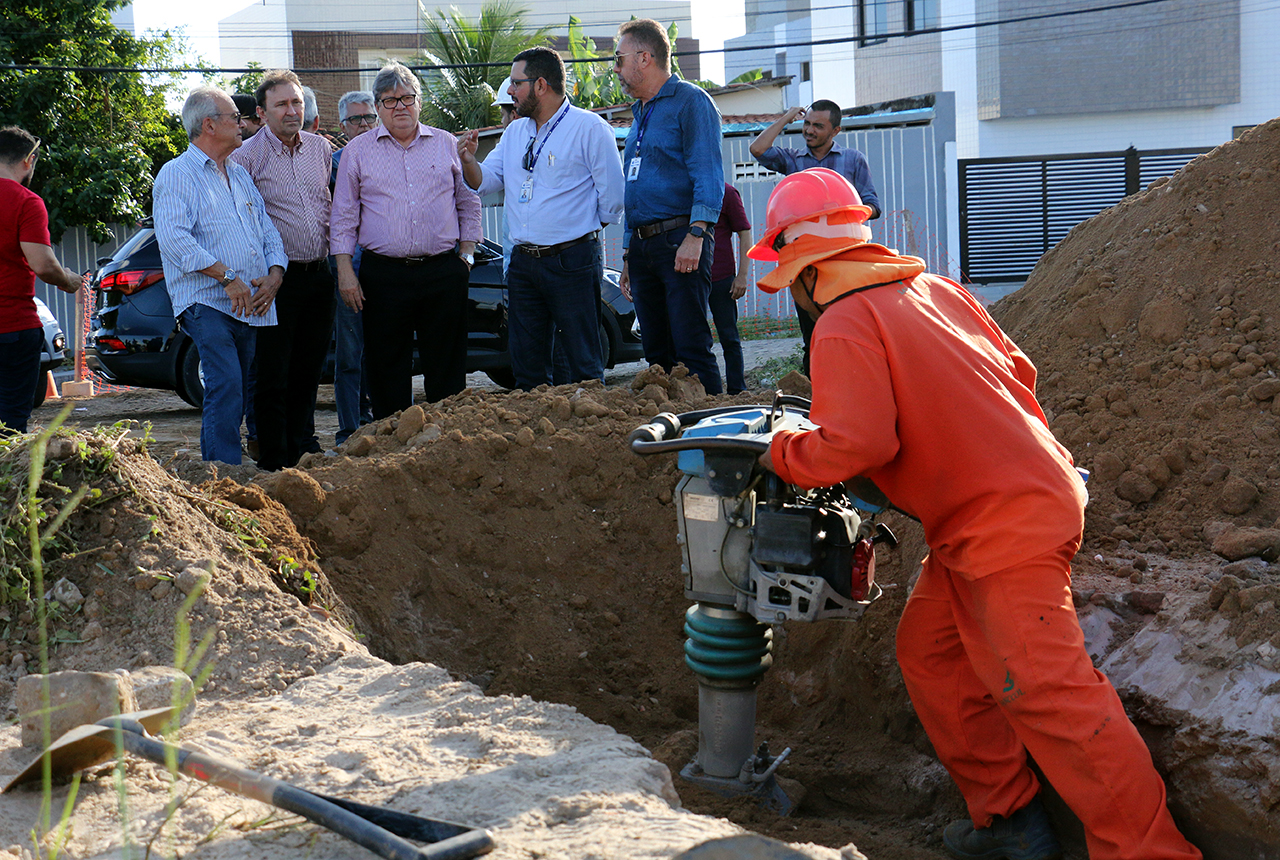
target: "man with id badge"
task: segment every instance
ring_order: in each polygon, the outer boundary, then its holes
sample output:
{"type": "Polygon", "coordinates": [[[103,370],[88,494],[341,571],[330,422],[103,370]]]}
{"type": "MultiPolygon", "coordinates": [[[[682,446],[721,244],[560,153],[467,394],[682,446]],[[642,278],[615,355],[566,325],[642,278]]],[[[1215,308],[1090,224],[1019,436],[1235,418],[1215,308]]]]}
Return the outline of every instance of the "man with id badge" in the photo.
{"type": "Polygon", "coordinates": [[[558,53],[539,46],[519,53],[512,64],[509,90],[520,118],[512,122],[483,163],[475,158],[479,134],[471,130],[461,140],[460,154],[465,181],[482,195],[501,189],[505,190],[505,212],[513,249],[507,274],[509,302],[509,346],[517,387],[527,390],[552,381],[552,351],[553,341],[563,344],[571,381],[603,379],[603,355],[599,337],[600,291],[604,271],[599,239],[600,227],[621,220],[623,205],[623,177],[613,130],[601,117],[572,105],[564,94],[565,66],[558,53]]]}
{"type": "Polygon", "coordinates": [[[707,313],[714,245],[713,225],[717,222],[724,194],[720,114],[706,92],[672,75],[670,68],[670,43],[664,28],[653,19],[636,19],[621,25],[614,69],[625,92],[639,100],[632,107],[633,122],[624,147],[626,224],[621,289],[636,307],[646,360],[669,371],[679,362],[696,374],[709,394],[722,393],[721,375],[713,352],[707,313]]]}

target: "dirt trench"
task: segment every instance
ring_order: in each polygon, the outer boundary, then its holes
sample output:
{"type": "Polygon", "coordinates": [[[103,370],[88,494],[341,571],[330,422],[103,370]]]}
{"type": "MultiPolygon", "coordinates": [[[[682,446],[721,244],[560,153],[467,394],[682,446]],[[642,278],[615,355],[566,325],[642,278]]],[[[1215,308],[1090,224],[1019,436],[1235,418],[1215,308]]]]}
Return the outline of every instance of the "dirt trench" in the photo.
{"type": "MultiPolygon", "coordinates": [[[[347,442],[342,458],[310,458],[301,470],[259,480],[292,513],[301,533],[311,539],[334,592],[352,609],[371,652],[392,662],[429,661],[496,694],[522,695],[567,705],[640,741],[675,773],[692,758],[697,746],[697,685],[683,658],[684,597],[672,493],[678,478],[673,455],[641,457],[627,449],[626,434],[658,409],[677,412],[735,401],[706,397],[693,381],[652,373],[634,389],[568,386],[529,393],[466,393],[438,407],[417,407],[347,442]]],[[[780,839],[840,846],[853,842],[870,857],[941,858],[940,827],[963,811],[959,795],[935,759],[906,699],[892,654],[893,629],[923,548],[915,525],[894,521],[904,545],[878,562],[885,595],[860,621],[786,625],[776,633],[774,666],[760,685],[757,739],[794,750],[782,771],[790,793],[801,800],[796,814],[782,820],[746,800],[727,800],[679,781],[682,801],[693,811],[721,816],[780,839]]]]}

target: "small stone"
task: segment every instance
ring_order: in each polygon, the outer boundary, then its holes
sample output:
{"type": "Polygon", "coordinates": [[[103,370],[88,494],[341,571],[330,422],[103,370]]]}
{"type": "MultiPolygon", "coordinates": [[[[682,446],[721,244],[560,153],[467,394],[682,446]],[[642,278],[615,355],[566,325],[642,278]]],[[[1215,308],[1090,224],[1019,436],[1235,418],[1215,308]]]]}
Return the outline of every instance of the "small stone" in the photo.
{"type": "Polygon", "coordinates": [[[81,630],[80,638],[86,641],[91,641],[99,638],[103,633],[103,626],[97,621],[91,621],[81,630]]]}
{"type": "Polygon", "coordinates": [[[1235,515],[1246,513],[1256,504],[1260,497],[1260,493],[1257,487],[1239,476],[1233,476],[1226,481],[1221,491],[1219,499],[1219,506],[1222,511],[1228,514],[1235,515]]]}
{"type": "Polygon", "coordinates": [[[189,595],[198,588],[207,589],[211,577],[207,569],[202,569],[193,565],[182,570],[175,578],[174,582],[178,589],[185,595],[189,595]]]}
{"type": "Polygon", "coordinates": [[[153,599],[158,600],[162,600],[168,596],[173,589],[172,583],[168,580],[161,580],[150,589],[150,593],[153,599]]]}
{"type": "Polygon", "coordinates": [[[149,666],[129,673],[138,709],[145,710],[157,708],[177,706],[180,710],[179,723],[185,726],[195,713],[195,693],[192,679],[185,673],[172,667],[162,666],[149,666]]]}
{"type": "Polygon", "coordinates": [[[46,449],[46,460],[59,461],[68,459],[76,453],[78,447],[76,441],[72,439],[58,436],[50,439],[47,444],[46,449]]]}
{"type": "Polygon", "coordinates": [[[375,447],[375,439],[370,435],[362,435],[348,442],[345,446],[347,454],[353,457],[363,457],[368,455],[375,447]]]}
{"type": "Polygon", "coordinates": [[[426,415],[421,405],[415,404],[402,412],[395,431],[396,438],[402,444],[406,443],[424,428],[426,421],[426,415]]]}
{"type": "Polygon", "coordinates": [[[64,577],[59,579],[55,584],[52,590],[53,599],[66,608],[73,610],[81,606],[84,602],[83,594],[76,585],[64,577]]]}
{"type": "Polygon", "coordinates": [[[529,426],[524,426],[517,432],[515,440],[517,445],[524,447],[531,447],[535,441],[535,436],[533,431],[529,426]]]}
{"type": "Polygon", "coordinates": [[[39,747],[45,744],[44,725],[48,719],[49,738],[56,739],[72,729],[108,717],[137,710],[129,676],[112,673],[67,671],[43,675],[27,675],[18,680],[15,702],[21,725],[21,742],[23,746],[39,747]],[[46,681],[49,689],[48,712],[44,707],[42,691],[46,681]]]}

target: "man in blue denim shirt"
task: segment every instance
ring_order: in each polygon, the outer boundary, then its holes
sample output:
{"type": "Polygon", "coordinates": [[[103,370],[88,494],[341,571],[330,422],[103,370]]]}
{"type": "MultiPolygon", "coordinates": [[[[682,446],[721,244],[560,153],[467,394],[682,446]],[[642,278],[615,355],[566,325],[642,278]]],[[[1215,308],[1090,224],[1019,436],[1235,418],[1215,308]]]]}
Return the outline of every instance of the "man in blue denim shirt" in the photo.
{"type": "Polygon", "coordinates": [[[624,261],[621,279],[622,292],[635,304],[646,360],[669,371],[679,362],[698,375],[708,394],[721,394],[722,385],[707,318],[714,240],[711,228],[718,219],[724,193],[720,113],[705,91],[672,75],[670,68],[670,42],[662,26],[651,19],[636,19],[621,25],[614,69],[625,92],[639,100],[632,106],[633,122],[624,147],[625,203],[624,261]]]}

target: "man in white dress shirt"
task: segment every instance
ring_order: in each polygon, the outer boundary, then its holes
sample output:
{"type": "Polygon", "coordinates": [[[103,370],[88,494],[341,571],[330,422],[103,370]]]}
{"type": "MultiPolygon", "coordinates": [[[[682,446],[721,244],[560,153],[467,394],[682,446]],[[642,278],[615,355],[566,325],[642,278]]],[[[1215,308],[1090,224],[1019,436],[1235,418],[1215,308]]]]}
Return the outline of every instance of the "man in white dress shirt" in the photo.
{"type": "Polygon", "coordinates": [[[526,390],[552,381],[552,337],[564,346],[571,381],[603,379],[603,356],[599,337],[600,289],[604,271],[598,232],[602,226],[620,221],[623,212],[624,180],[614,131],[601,117],[572,105],[564,94],[565,66],[558,53],[540,46],[519,53],[512,64],[509,92],[521,117],[509,125],[494,150],[481,163],[475,158],[477,134],[471,131],[463,140],[462,164],[465,181],[481,194],[505,189],[505,208],[513,249],[507,280],[509,299],[509,348],[518,387],[526,390]]]}

